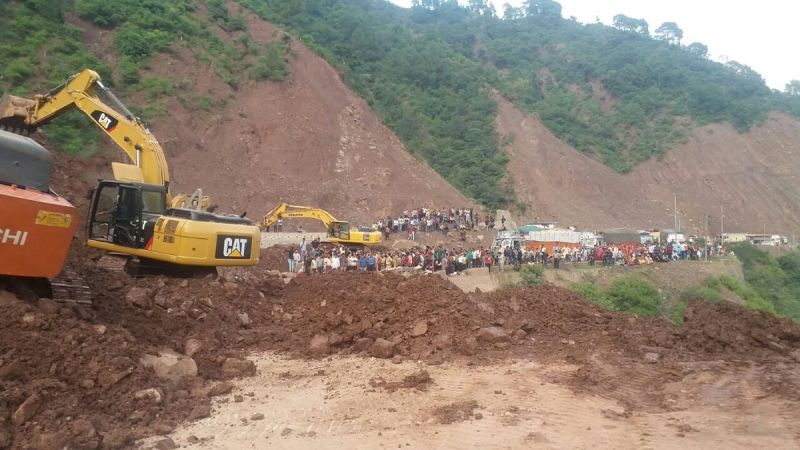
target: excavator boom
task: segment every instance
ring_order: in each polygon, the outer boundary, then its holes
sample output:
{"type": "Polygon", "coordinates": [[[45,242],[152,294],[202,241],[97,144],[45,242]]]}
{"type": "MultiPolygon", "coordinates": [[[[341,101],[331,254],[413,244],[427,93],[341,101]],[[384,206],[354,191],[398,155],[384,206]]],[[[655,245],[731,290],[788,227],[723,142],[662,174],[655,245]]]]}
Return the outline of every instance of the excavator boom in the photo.
{"type": "Polygon", "coordinates": [[[97,72],[86,69],[44,95],[36,95],[33,100],[10,96],[0,97],[0,125],[13,129],[31,132],[72,108],[76,108],[85,114],[113,140],[133,164],[112,163],[115,180],[102,180],[94,191],[88,226],[88,246],[145,259],[186,266],[232,266],[255,265],[259,259],[260,232],[248,219],[234,215],[216,214],[202,210],[202,205],[208,206],[209,201],[199,189],[192,196],[180,195],[173,198],[169,189],[169,172],[163,149],[144,123],[132,114],[102,83],[97,72]]]}

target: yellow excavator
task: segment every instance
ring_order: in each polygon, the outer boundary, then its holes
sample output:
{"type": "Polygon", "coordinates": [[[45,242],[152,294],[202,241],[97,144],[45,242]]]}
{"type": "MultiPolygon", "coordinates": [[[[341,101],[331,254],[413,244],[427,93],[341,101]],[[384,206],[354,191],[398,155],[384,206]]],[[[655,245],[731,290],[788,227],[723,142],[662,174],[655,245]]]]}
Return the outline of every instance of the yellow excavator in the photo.
{"type": "Polygon", "coordinates": [[[18,133],[30,133],[61,114],[75,108],[84,113],[111,138],[134,164],[111,163],[115,180],[101,180],[93,191],[88,227],[88,246],[145,260],[183,266],[244,266],[257,264],[259,259],[260,231],[249,219],[235,215],[213,213],[206,210],[209,200],[199,190],[191,195],[171,196],[168,167],[163,149],[144,123],[127,109],[102,82],[96,71],[86,69],[44,95],[36,95],[33,100],[10,96],[0,97],[0,126],[18,133]]]}
{"type": "Polygon", "coordinates": [[[302,206],[291,205],[282,202],[263,217],[260,224],[263,231],[269,231],[272,226],[280,219],[291,218],[307,218],[319,220],[325,225],[327,232],[327,242],[337,243],[351,245],[370,245],[382,242],[382,233],[371,228],[353,230],[348,222],[338,220],[327,211],[317,208],[302,206]]]}

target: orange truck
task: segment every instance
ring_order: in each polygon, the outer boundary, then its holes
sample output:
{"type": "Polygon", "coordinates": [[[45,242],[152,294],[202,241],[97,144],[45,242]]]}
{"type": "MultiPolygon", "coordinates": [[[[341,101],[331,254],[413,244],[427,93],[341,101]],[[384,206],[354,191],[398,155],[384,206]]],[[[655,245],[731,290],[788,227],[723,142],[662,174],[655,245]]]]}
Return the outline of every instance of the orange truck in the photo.
{"type": "Polygon", "coordinates": [[[76,208],[68,201],[51,191],[49,185],[53,165],[52,156],[46,149],[28,137],[0,130],[0,275],[51,278],[57,276],[61,271],[77,226],[76,208]]]}

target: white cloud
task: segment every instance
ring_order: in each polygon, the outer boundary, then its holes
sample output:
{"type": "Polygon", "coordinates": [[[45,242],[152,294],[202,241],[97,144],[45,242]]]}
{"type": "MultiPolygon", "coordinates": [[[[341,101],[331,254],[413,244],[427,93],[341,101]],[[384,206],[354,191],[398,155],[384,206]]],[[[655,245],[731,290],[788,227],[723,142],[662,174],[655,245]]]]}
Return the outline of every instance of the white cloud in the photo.
{"type": "MultiPolygon", "coordinates": [[[[770,87],[782,90],[787,82],[793,79],[800,79],[800,57],[796,56],[795,47],[800,40],[800,29],[795,23],[800,14],[800,2],[783,0],[763,0],[759,2],[743,2],[688,0],[561,0],[564,17],[574,16],[582,23],[592,23],[598,18],[605,24],[610,24],[614,15],[619,14],[645,19],[649,23],[651,32],[665,21],[675,22],[684,30],[684,44],[698,41],[707,45],[712,58],[718,60],[734,60],[752,67],[764,77],[770,87]]],[[[524,0],[492,0],[500,14],[505,3],[520,6],[524,0]]],[[[411,0],[391,0],[396,4],[407,7],[411,5],[411,0]]]]}

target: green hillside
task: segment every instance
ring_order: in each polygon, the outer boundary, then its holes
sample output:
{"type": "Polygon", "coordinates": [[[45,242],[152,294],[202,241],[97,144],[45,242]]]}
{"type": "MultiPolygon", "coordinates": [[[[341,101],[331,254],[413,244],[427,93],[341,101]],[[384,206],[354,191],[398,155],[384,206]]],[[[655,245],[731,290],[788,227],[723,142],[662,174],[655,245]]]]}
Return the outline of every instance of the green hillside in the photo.
{"type": "MultiPolygon", "coordinates": [[[[382,0],[238,0],[248,10],[279,25],[340,69],[353,89],[363,96],[412,153],[422,158],[461,191],[488,206],[514,206],[514,194],[506,170],[505,137],[497,135],[494,122],[497,106],[495,95],[503,95],[528,112],[537,114],[553,133],[576,148],[623,173],[648,158],[657,157],[685,137],[693,127],[714,122],[729,122],[741,132],[762,122],[773,109],[800,117],[800,88],[781,93],[768,88],[759,74],[738,62],[723,64],[708,60],[702,43],[681,43],[682,32],[677,24],[651,25],[637,19],[617,15],[614,28],[597,24],[584,25],[561,17],[561,5],[551,0],[529,1],[525,7],[494,11],[485,0],[472,0],[464,8],[452,0],[417,0],[412,9],[402,9],[382,0]]],[[[177,40],[192,49],[202,63],[213,64],[218,74],[235,89],[243,77],[281,80],[286,74],[286,47],[279,41],[268,46],[253,46],[241,16],[228,14],[223,0],[122,0],[114,2],[95,0],[29,0],[0,3],[0,59],[3,63],[0,90],[23,93],[52,84],[84,66],[96,67],[116,81],[120,90],[147,92],[150,103],[139,109],[147,115],[159,115],[158,98],[175,93],[178,80],[141,79],[142,69],[155,53],[168,52],[177,40]],[[64,21],[72,16],[113,31],[117,64],[111,68],[102,65],[80,45],[81,29],[64,21]],[[235,43],[222,43],[211,29],[213,24],[241,34],[235,43]]],[[[69,122],[60,128],[65,140],[82,138],[69,122]]],[[[205,102],[188,98],[187,105],[202,108],[205,102]]]]}

